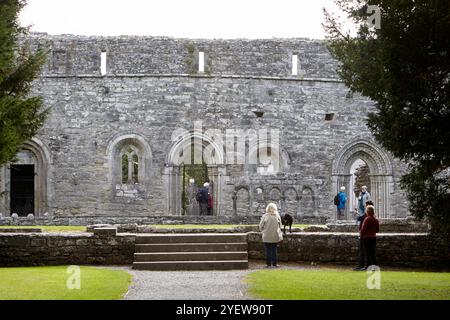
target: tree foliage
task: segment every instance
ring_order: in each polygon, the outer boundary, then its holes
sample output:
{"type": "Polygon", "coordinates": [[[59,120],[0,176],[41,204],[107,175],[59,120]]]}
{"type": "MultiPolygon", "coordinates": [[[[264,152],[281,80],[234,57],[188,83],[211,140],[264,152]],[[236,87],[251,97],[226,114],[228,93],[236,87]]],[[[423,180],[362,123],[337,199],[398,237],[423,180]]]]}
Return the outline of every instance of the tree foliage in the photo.
{"type": "Polygon", "coordinates": [[[450,58],[449,54],[450,42],[450,1],[444,0],[335,0],[337,4],[355,26],[356,34],[352,35],[348,32],[343,32],[339,19],[325,11],[326,21],[324,25],[329,43],[329,51],[340,63],[338,73],[349,88],[370,98],[375,102],[376,111],[368,115],[367,124],[377,141],[394,155],[409,164],[409,173],[402,177],[401,184],[405,190],[410,201],[410,211],[418,218],[428,218],[434,227],[438,226],[443,230],[450,231],[450,58]],[[373,26],[378,13],[379,25],[373,26]]]}
{"type": "Polygon", "coordinates": [[[43,124],[49,110],[42,110],[42,97],[30,97],[32,82],[37,76],[45,60],[46,54],[43,50],[33,52],[24,45],[19,45],[19,38],[27,33],[27,29],[20,26],[18,22],[18,14],[27,2],[19,0],[0,0],[0,165],[12,160],[24,142],[34,136],[43,124]]]}

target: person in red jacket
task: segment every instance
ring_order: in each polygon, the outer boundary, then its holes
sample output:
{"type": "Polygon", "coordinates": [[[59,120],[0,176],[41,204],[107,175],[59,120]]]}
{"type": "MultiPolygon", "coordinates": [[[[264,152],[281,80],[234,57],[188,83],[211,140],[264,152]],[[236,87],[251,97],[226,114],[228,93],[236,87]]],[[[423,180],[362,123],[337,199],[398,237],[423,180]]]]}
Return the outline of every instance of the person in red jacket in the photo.
{"type": "Polygon", "coordinates": [[[376,265],[376,257],[375,253],[376,243],[376,235],[379,231],[379,223],[375,216],[375,211],[373,206],[367,206],[366,211],[367,216],[364,220],[362,224],[360,231],[360,235],[363,243],[364,251],[366,259],[366,268],[372,265],[376,265]]]}

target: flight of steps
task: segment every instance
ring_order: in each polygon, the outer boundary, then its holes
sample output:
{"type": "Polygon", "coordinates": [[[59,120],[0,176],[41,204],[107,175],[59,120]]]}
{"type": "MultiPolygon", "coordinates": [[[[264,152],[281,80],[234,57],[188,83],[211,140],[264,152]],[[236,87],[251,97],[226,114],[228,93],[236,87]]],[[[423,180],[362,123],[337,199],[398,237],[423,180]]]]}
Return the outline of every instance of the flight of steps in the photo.
{"type": "Polygon", "coordinates": [[[136,236],[136,240],[133,269],[146,270],[215,270],[248,269],[248,246],[246,238],[247,235],[243,233],[223,234],[203,234],[144,234],[136,236]]]}

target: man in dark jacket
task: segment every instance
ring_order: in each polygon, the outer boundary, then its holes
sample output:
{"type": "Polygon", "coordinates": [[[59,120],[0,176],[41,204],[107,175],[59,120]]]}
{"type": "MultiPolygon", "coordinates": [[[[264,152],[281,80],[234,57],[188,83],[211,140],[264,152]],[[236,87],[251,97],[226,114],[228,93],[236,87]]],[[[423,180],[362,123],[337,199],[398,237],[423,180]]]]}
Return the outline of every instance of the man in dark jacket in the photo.
{"type": "Polygon", "coordinates": [[[209,194],[208,190],[209,184],[206,182],[205,182],[202,188],[199,189],[196,197],[199,204],[200,213],[198,213],[202,216],[203,215],[207,215],[208,207],[208,202],[209,194]]]}
{"type": "Polygon", "coordinates": [[[369,205],[366,209],[367,216],[364,220],[360,232],[364,248],[365,255],[367,260],[366,267],[368,267],[372,265],[376,265],[376,257],[375,253],[376,245],[376,235],[379,231],[379,221],[375,217],[374,207],[369,205]]]}

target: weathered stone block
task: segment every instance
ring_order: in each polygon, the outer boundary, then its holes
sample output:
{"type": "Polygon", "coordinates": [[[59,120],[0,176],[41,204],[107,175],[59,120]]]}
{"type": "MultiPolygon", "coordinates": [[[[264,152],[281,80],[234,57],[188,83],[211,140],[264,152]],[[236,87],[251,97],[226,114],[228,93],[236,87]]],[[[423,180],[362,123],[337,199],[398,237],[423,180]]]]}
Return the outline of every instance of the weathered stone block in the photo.
{"type": "Polygon", "coordinates": [[[111,237],[116,236],[117,232],[117,228],[105,227],[101,227],[103,228],[94,228],[94,236],[101,237],[111,237]]]}

